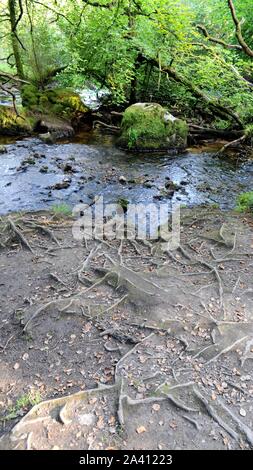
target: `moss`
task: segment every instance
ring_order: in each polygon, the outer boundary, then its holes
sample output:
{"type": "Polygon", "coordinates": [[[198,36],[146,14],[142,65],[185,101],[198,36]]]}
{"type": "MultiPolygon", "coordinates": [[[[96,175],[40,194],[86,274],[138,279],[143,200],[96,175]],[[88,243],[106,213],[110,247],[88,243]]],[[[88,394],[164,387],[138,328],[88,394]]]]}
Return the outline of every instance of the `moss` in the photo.
{"type": "Polygon", "coordinates": [[[19,110],[20,115],[18,116],[13,108],[5,106],[0,106],[0,134],[7,135],[18,135],[27,134],[31,132],[32,128],[32,120],[30,116],[26,116],[23,110],[19,110]]]}
{"type": "Polygon", "coordinates": [[[249,212],[253,213],[253,191],[249,192],[243,193],[238,197],[237,202],[236,210],[240,212],[249,212]]]}
{"type": "Polygon", "coordinates": [[[174,118],[169,114],[167,110],[158,104],[152,103],[138,103],[127,108],[124,114],[121,129],[121,134],[118,140],[118,145],[125,148],[132,149],[138,149],[142,150],[149,149],[159,150],[171,148],[184,148],[186,144],[188,129],[186,122],[174,118]]]}
{"type": "Polygon", "coordinates": [[[252,140],[253,136],[253,125],[252,124],[248,125],[245,129],[245,134],[247,138],[251,138],[252,140]]]}
{"type": "Polygon", "coordinates": [[[23,106],[30,111],[41,114],[49,114],[70,119],[74,119],[77,114],[85,114],[89,112],[89,109],[82,102],[80,96],[69,89],[64,89],[60,88],[41,91],[34,86],[29,84],[22,87],[21,93],[23,106]]]}

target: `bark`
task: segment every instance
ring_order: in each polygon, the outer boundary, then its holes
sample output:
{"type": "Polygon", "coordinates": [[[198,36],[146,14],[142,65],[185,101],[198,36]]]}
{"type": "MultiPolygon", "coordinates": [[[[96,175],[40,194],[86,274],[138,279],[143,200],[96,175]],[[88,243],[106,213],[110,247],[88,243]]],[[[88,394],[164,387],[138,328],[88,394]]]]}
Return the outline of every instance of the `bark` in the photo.
{"type": "MultiPolygon", "coordinates": [[[[8,0],[8,6],[10,18],[11,30],[11,37],[13,53],[14,55],[16,68],[18,76],[21,80],[24,80],[25,78],[22,61],[20,51],[20,45],[17,34],[17,25],[22,15],[22,10],[20,11],[20,15],[21,16],[17,17],[16,8],[16,0],[8,0]]],[[[20,5],[22,9],[22,2],[20,2],[20,5]]]]}
{"type": "Polygon", "coordinates": [[[239,20],[237,16],[236,10],[234,5],[233,0],[228,0],[228,7],[230,11],[235,27],[235,35],[239,44],[229,44],[222,40],[211,36],[203,25],[198,25],[197,27],[204,35],[209,41],[223,46],[228,49],[238,50],[245,53],[249,57],[253,58],[253,51],[250,47],[246,42],[243,36],[242,32],[242,28],[243,20],[239,20]]]}
{"type": "Polygon", "coordinates": [[[233,2],[233,0],[228,0],[228,4],[235,27],[235,31],[236,37],[242,49],[245,53],[248,56],[253,58],[253,51],[248,45],[244,39],[242,33],[242,28],[241,30],[242,23],[243,22],[238,19],[236,12],[233,2]]]}

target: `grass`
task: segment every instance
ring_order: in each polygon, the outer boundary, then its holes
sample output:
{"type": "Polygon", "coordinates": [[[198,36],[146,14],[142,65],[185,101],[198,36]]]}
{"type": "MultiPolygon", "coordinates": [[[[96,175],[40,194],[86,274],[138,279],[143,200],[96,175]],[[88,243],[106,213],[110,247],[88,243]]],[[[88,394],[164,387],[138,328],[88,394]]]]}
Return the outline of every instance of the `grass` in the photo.
{"type": "Polygon", "coordinates": [[[249,212],[253,213],[253,191],[249,192],[243,193],[238,197],[237,202],[236,210],[239,212],[249,212]]]}
{"type": "Polygon", "coordinates": [[[51,209],[54,215],[64,217],[68,217],[72,215],[72,210],[70,206],[66,204],[62,203],[63,204],[57,204],[52,206],[52,209],[51,209]]]}
{"type": "Polygon", "coordinates": [[[22,395],[16,402],[16,404],[9,408],[6,415],[4,417],[0,418],[0,421],[8,421],[14,419],[24,412],[28,410],[28,408],[32,407],[40,403],[41,401],[41,397],[38,391],[34,394],[30,394],[32,393],[22,395]]]}

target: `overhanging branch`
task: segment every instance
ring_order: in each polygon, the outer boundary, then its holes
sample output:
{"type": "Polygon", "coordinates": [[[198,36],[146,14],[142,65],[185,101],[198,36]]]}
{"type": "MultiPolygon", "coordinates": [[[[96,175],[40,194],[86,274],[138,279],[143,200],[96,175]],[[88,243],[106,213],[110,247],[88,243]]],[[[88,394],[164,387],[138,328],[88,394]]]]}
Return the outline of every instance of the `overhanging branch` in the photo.
{"type": "Polygon", "coordinates": [[[231,12],[232,18],[236,28],[236,36],[239,43],[245,54],[251,57],[253,57],[253,51],[248,45],[244,39],[242,34],[242,30],[241,28],[242,24],[242,20],[240,21],[237,16],[234,4],[233,5],[233,0],[228,0],[228,5],[231,12]]]}

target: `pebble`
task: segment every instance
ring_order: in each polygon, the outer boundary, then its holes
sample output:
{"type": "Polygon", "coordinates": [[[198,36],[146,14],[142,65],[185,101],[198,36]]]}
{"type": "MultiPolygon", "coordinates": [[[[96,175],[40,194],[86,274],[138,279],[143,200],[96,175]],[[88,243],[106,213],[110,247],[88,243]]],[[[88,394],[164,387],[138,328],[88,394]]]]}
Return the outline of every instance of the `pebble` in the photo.
{"type": "Polygon", "coordinates": [[[246,417],[247,413],[246,412],[242,407],[240,410],[240,414],[242,417],[246,417]]]}

